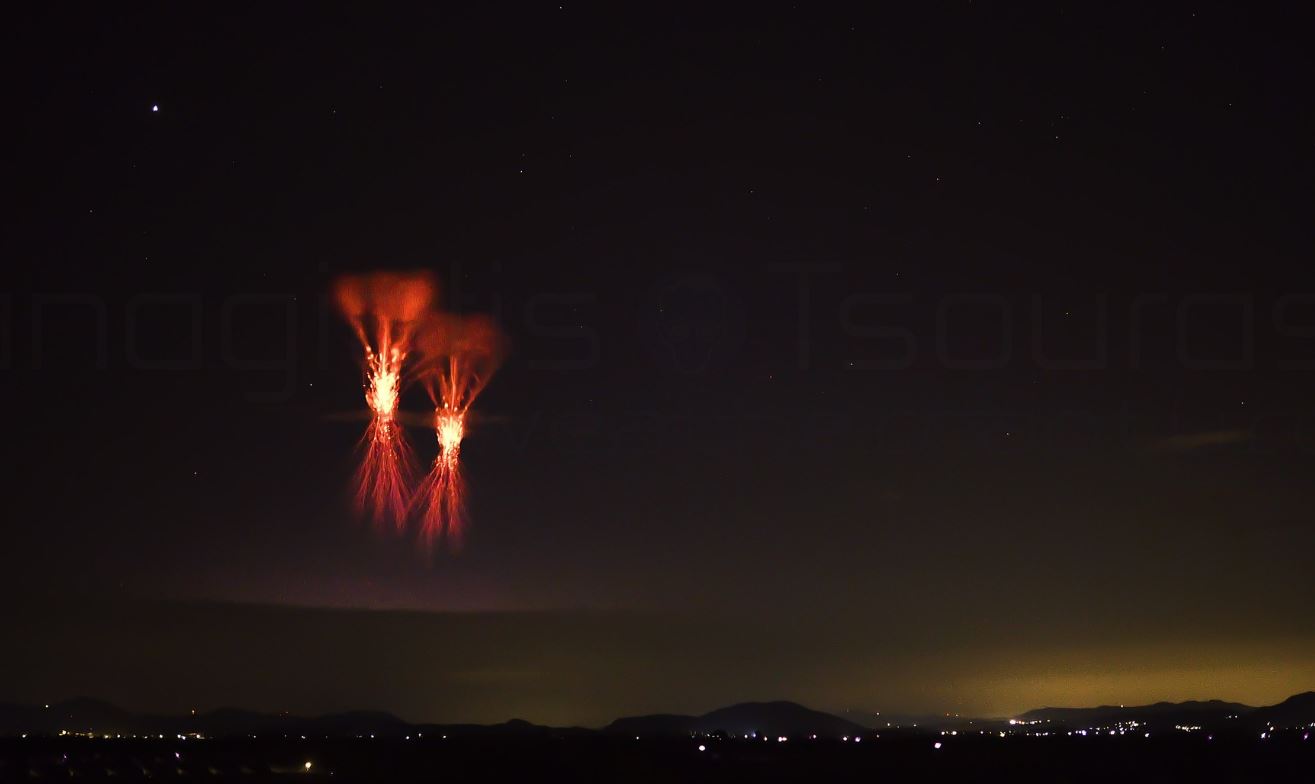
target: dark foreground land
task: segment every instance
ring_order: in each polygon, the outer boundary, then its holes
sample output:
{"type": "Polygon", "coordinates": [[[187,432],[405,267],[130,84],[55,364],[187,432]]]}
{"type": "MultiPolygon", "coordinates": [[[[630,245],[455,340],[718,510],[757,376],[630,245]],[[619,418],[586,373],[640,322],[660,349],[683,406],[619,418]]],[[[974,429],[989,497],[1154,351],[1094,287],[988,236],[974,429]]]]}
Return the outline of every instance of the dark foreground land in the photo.
{"type": "Polygon", "coordinates": [[[650,740],[599,736],[556,738],[476,739],[340,739],[149,740],[62,738],[0,739],[0,781],[63,780],[269,781],[274,780],[390,782],[427,781],[611,781],[636,782],[741,781],[999,781],[1020,782],[1315,781],[1315,743],[1296,733],[1272,738],[1139,737],[949,738],[925,735],[870,739],[858,744],[837,741],[713,739],[650,740]]]}

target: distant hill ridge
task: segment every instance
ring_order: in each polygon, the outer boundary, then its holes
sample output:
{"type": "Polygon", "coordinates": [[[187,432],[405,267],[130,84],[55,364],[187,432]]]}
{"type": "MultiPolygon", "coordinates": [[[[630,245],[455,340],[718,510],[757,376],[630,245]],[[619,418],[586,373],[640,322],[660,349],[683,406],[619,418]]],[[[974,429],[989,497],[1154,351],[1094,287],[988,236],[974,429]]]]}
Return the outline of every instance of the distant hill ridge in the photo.
{"type": "Polygon", "coordinates": [[[1140,706],[1107,705],[1087,708],[1049,707],[1031,710],[1018,717],[1021,721],[1047,721],[1065,724],[1079,723],[1086,724],[1124,720],[1177,718],[1187,720],[1205,718],[1224,719],[1229,716],[1239,716],[1251,713],[1257,709],[1247,705],[1216,700],[1173,703],[1164,701],[1140,706]]]}
{"type": "Polygon", "coordinates": [[[1276,705],[1261,707],[1217,700],[1200,701],[1164,702],[1138,706],[1104,706],[1085,708],[1064,708],[1050,707],[1031,710],[1017,717],[1022,721],[1045,721],[1062,726],[1083,727],[1106,725],[1118,721],[1152,721],[1163,724],[1227,727],[1231,721],[1248,728],[1264,725],[1285,726],[1307,725],[1315,721],[1315,692],[1305,692],[1290,697],[1276,705]]]}
{"type": "Polygon", "coordinates": [[[791,701],[743,703],[712,711],[700,716],[662,714],[618,719],[603,729],[607,733],[646,736],[723,732],[733,735],[799,736],[813,734],[831,737],[863,734],[871,729],[833,715],[812,710],[791,701]]]}
{"type": "MultiPolygon", "coordinates": [[[[562,737],[597,733],[657,737],[722,732],[733,735],[837,737],[863,735],[874,730],[850,720],[785,701],[740,703],[699,715],[659,714],[619,718],[600,730],[548,727],[517,719],[494,725],[458,724],[411,724],[387,712],[362,710],[307,717],[224,708],[187,716],[136,714],[101,700],[78,698],[47,706],[0,704],[0,735],[57,735],[62,731],[103,735],[171,735],[196,733],[208,737],[295,734],[336,737],[421,735],[562,737]]],[[[1059,726],[1088,727],[1129,720],[1146,721],[1160,725],[1187,724],[1225,728],[1293,727],[1315,724],[1315,692],[1303,692],[1272,706],[1256,707],[1217,700],[1083,708],[1050,707],[1031,710],[1016,718],[1024,722],[1043,721],[1059,726]]],[[[968,720],[956,718],[943,724],[962,726],[968,720]]],[[[938,725],[928,724],[921,728],[930,732],[938,725]]],[[[977,719],[982,724],[998,721],[977,719]]]]}

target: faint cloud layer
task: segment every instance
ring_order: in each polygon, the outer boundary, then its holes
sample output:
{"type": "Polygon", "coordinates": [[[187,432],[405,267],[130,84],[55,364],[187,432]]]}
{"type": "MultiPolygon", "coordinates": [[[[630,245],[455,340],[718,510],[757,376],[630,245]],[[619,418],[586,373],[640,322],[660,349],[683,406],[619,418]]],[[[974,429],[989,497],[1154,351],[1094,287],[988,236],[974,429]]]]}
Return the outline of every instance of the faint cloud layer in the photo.
{"type": "Polygon", "coordinates": [[[1218,446],[1230,445],[1249,442],[1255,437],[1251,429],[1232,429],[1200,432],[1176,435],[1157,440],[1153,445],[1157,451],[1174,452],[1183,452],[1218,446]]]}

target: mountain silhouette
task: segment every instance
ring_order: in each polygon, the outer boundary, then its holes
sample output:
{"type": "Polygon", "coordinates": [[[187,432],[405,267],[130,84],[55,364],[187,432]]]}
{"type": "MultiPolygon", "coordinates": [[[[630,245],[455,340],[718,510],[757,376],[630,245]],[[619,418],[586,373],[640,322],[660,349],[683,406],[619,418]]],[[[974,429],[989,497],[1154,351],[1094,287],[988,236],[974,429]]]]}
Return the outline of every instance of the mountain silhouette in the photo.
{"type": "Polygon", "coordinates": [[[1315,725],[1315,690],[1294,695],[1275,705],[1259,709],[1250,717],[1253,726],[1300,727],[1315,725]]]}
{"type": "MultiPolygon", "coordinates": [[[[101,735],[166,735],[198,733],[208,737],[303,735],[310,737],[401,736],[414,734],[477,737],[520,737],[557,738],[592,734],[600,731],[577,727],[549,727],[518,719],[491,725],[465,724],[413,724],[386,712],[361,710],[309,717],[224,708],[188,716],[139,715],[102,700],[78,698],[55,704],[37,706],[0,703],[0,736],[56,735],[63,731],[101,735]]],[[[736,735],[837,738],[872,733],[870,727],[788,701],[740,703],[700,715],[658,714],[619,718],[600,730],[605,734],[647,737],[673,737],[717,733],[736,735]]],[[[1315,725],[1315,692],[1304,692],[1271,706],[1255,708],[1237,703],[1216,700],[1129,706],[1104,706],[1085,708],[1039,708],[1018,716],[1023,721],[1046,721],[1053,726],[1077,728],[1109,725],[1117,721],[1141,721],[1156,726],[1183,724],[1221,729],[1293,728],[1315,725]]],[[[923,730],[932,732],[938,725],[929,721],[923,730]]]]}
{"type": "Polygon", "coordinates": [[[1172,703],[1164,701],[1142,706],[1104,706],[1084,708],[1060,708],[1050,707],[1031,710],[1018,717],[1019,721],[1047,721],[1057,725],[1077,728],[1084,727],[1103,726],[1122,721],[1153,722],[1157,724],[1213,725],[1249,714],[1257,709],[1247,705],[1217,700],[1172,703]]]}
{"type": "Polygon", "coordinates": [[[605,728],[606,732],[644,737],[723,732],[732,735],[787,736],[801,737],[814,734],[827,737],[839,737],[849,735],[861,735],[870,729],[830,714],[816,711],[793,702],[777,701],[743,703],[723,708],[698,716],[663,714],[617,719],[605,728]]]}

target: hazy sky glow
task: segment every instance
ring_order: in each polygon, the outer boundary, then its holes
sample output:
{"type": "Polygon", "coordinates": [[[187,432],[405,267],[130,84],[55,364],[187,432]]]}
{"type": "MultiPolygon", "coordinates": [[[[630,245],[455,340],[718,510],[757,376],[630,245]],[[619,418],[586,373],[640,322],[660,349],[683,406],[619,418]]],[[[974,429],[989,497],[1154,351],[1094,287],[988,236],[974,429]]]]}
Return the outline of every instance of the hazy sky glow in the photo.
{"type": "Polygon", "coordinates": [[[702,712],[728,703],[772,696],[832,710],[914,714],[945,712],[992,716],[1011,715],[1036,706],[1213,698],[1268,704],[1288,696],[1292,685],[1315,677],[1308,653],[1315,635],[1285,636],[1272,630],[1241,642],[1200,635],[1172,643],[1152,631],[1102,643],[1089,632],[1058,624],[1047,634],[991,631],[964,638],[954,627],[964,619],[946,613],[946,625],[885,633],[840,622],[856,609],[852,607],[827,620],[752,616],[699,617],[617,612],[474,613],[440,614],[201,604],[95,603],[12,613],[28,646],[7,646],[0,664],[27,674],[10,698],[37,703],[92,692],[137,709],[183,711],[232,705],[309,714],[383,705],[414,721],[495,722],[514,717],[561,725],[598,725],[634,712],[702,712]]]}

